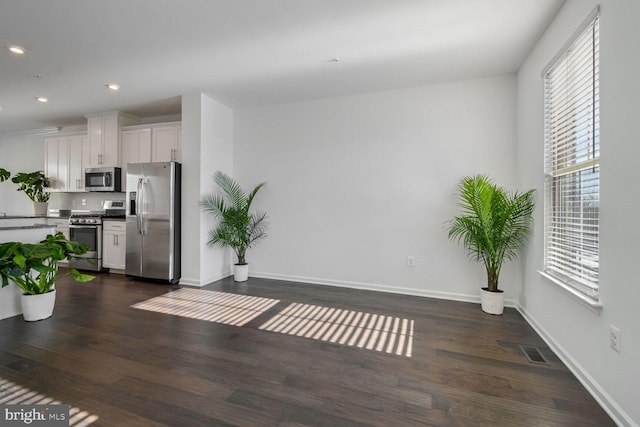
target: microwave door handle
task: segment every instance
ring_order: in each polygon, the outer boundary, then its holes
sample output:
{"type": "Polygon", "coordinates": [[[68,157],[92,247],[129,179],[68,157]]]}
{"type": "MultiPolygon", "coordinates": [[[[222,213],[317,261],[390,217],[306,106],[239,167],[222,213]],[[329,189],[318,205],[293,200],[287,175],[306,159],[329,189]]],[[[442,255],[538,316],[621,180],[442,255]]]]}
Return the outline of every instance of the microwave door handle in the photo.
{"type": "Polygon", "coordinates": [[[143,235],[142,228],[142,192],[143,178],[139,178],[137,188],[136,198],[137,216],[136,214],[137,230],[139,235],[143,235]]]}
{"type": "Polygon", "coordinates": [[[111,185],[111,173],[104,173],[103,178],[103,186],[106,187],[110,187],[111,185]]]}

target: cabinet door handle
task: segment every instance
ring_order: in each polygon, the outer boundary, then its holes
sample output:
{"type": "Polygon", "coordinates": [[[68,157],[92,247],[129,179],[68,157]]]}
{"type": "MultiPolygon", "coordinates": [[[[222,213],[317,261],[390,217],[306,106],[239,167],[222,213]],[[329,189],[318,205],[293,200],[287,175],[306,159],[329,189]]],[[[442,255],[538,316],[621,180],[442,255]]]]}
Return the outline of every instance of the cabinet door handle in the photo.
{"type": "Polygon", "coordinates": [[[76,189],[80,189],[81,187],[81,179],[76,179],[76,189]]]}
{"type": "Polygon", "coordinates": [[[114,234],[114,245],[116,245],[117,247],[118,243],[118,235],[116,234],[114,234]]]}
{"type": "Polygon", "coordinates": [[[103,156],[102,154],[98,154],[98,164],[102,164],[103,162],[103,156]]]}
{"type": "Polygon", "coordinates": [[[171,149],[171,160],[174,161],[175,161],[175,151],[176,151],[175,149],[171,149]]]}

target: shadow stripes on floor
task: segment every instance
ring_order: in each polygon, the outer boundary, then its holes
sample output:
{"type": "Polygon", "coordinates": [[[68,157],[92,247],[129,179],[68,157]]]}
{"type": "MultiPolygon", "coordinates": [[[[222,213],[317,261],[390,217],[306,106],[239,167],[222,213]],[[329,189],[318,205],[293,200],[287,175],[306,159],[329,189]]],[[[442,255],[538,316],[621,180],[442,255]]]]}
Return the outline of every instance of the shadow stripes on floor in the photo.
{"type": "MultiPolygon", "coordinates": [[[[21,386],[1,377],[0,378],[0,406],[7,405],[62,405],[62,403],[51,398],[21,386]]],[[[69,426],[80,427],[90,425],[99,419],[98,415],[91,414],[78,408],[69,406],[69,426]]]]}
{"type": "Polygon", "coordinates": [[[412,356],[414,321],[409,319],[306,304],[293,303],[271,319],[260,326],[259,329],[344,345],[409,357],[412,356]]]}
{"type": "Polygon", "coordinates": [[[237,326],[242,326],[254,319],[277,304],[280,300],[197,289],[183,288],[133,305],[131,307],[144,310],[152,311],[184,317],[237,326]]]}

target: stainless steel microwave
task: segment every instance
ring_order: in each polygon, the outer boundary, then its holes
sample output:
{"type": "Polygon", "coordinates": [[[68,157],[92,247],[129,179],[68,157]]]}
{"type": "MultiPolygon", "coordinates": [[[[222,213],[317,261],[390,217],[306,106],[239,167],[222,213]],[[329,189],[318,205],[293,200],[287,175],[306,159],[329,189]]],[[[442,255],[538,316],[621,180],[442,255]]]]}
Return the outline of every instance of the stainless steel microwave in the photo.
{"type": "Polygon", "coordinates": [[[102,167],[98,168],[85,168],[85,190],[93,192],[121,192],[121,168],[117,167],[102,167]]]}

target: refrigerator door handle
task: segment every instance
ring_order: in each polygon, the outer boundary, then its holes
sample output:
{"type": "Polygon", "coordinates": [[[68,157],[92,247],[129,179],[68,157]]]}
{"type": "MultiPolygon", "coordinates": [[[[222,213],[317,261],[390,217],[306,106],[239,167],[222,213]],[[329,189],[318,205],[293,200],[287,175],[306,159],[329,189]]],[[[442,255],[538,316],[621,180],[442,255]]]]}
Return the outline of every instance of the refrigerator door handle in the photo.
{"type": "Polygon", "coordinates": [[[142,211],[143,205],[142,207],[143,198],[142,194],[143,188],[143,178],[139,178],[137,187],[136,200],[137,213],[136,214],[137,230],[139,235],[143,236],[142,221],[142,211]]]}

